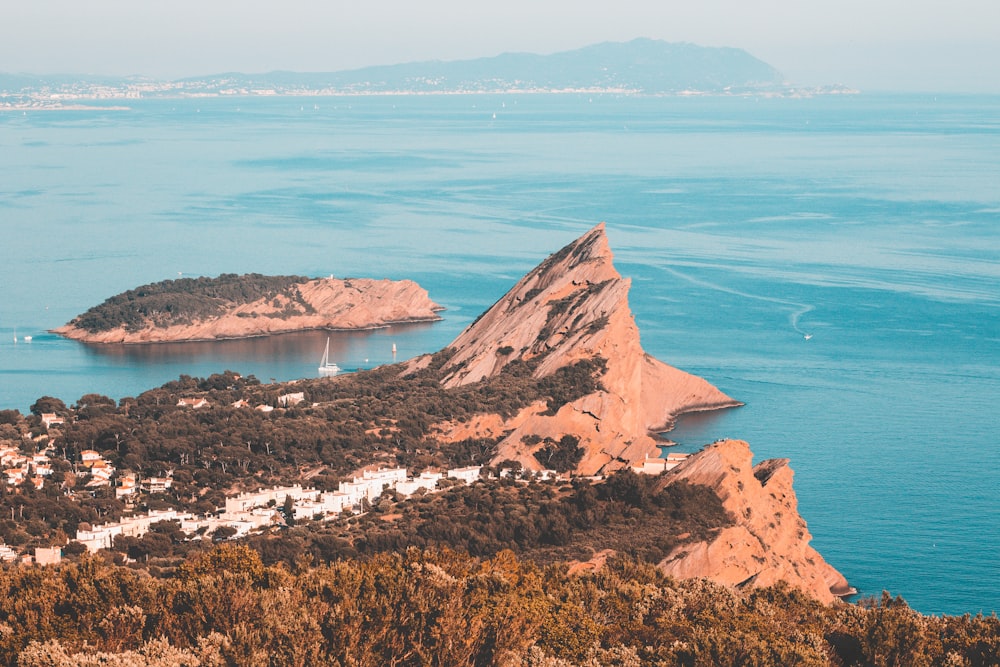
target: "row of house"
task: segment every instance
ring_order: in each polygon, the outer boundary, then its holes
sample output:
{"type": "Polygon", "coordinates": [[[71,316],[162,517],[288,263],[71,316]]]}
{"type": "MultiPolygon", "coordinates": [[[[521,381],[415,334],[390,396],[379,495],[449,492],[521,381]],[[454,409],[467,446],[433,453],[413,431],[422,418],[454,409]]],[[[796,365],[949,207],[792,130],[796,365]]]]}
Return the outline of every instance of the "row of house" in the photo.
{"type": "MultiPolygon", "coordinates": [[[[280,407],[286,408],[296,405],[305,401],[305,397],[304,392],[293,392],[277,396],[277,402],[280,407]]],[[[177,406],[193,409],[199,409],[211,407],[210,401],[202,397],[183,397],[178,400],[177,406]]],[[[235,408],[247,408],[251,407],[250,403],[243,399],[241,399],[231,404],[235,408]]],[[[269,412],[274,410],[274,407],[266,404],[259,404],[253,409],[263,412],[269,412]]]]}
{"type": "Polygon", "coordinates": [[[295,519],[329,520],[345,513],[359,511],[365,501],[371,502],[390,489],[406,497],[420,489],[433,490],[444,476],[469,484],[480,478],[480,467],[472,467],[450,469],[446,473],[425,472],[416,477],[409,477],[405,468],[383,469],[365,469],[348,481],[339,483],[337,491],[325,492],[299,485],[271,488],[227,497],[225,505],[218,514],[198,517],[189,513],[172,510],[161,510],[123,518],[119,521],[77,531],[76,539],[93,552],[113,546],[114,538],[120,535],[139,538],[147,533],[152,525],[161,521],[176,521],[185,534],[211,534],[219,528],[226,527],[235,530],[233,537],[239,537],[281,519],[276,512],[290,500],[292,515],[295,519]]]}
{"type": "Polygon", "coordinates": [[[162,521],[178,521],[184,530],[184,522],[194,520],[194,515],[172,509],[165,510],[152,510],[146,513],[124,518],[120,521],[99,525],[86,530],[78,530],[76,534],[76,540],[85,545],[90,552],[96,552],[102,548],[111,548],[115,537],[120,536],[141,537],[148,532],[152,524],[162,521]]]}

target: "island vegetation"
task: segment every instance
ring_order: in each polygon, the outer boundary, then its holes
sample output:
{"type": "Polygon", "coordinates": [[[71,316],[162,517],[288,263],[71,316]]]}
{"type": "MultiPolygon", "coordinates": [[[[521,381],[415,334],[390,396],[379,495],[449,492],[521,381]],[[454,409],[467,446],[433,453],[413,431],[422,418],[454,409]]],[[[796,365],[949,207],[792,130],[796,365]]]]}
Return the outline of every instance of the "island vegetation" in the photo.
{"type": "Polygon", "coordinates": [[[150,324],[163,328],[178,324],[186,324],[220,315],[229,307],[253,303],[262,299],[271,300],[282,296],[291,316],[302,311],[310,313],[315,311],[302,297],[296,286],[311,280],[302,276],[268,276],[253,273],[244,275],[222,274],[217,277],[179,278],[144,285],[109,298],[102,303],[89,309],[70,323],[93,334],[123,327],[130,332],[137,331],[150,324]]]}

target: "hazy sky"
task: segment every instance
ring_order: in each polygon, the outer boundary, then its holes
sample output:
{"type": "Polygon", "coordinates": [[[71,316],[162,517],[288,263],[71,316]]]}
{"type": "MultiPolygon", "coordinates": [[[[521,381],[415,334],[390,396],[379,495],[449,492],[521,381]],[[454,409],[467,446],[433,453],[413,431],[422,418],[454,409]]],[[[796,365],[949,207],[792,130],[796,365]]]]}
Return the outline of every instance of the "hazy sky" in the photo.
{"type": "Polygon", "coordinates": [[[1000,0],[700,0],[693,2],[642,0],[353,0],[119,0],[9,0],[0,13],[0,72],[138,74],[167,78],[231,71],[258,72],[274,70],[327,71],[418,60],[450,60],[493,55],[507,51],[550,53],[604,41],[625,41],[637,37],[743,48],[780,70],[790,81],[807,84],[840,83],[868,90],[979,91],[1000,93],[1000,0]]]}

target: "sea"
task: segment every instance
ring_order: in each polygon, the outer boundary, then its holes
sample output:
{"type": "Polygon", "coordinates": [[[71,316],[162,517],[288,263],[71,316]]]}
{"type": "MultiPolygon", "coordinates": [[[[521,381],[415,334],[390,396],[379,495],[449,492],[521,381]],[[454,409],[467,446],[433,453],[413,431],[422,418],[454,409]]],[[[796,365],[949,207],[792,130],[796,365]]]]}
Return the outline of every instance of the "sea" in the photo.
{"type": "Polygon", "coordinates": [[[80,110],[14,110],[0,113],[0,408],[27,411],[40,396],[55,396],[71,404],[87,393],[129,397],[184,375],[202,377],[229,369],[269,382],[315,376],[328,333],[314,332],[226,342],[101,348],[66,340],[47,332],[118,292],[163,279],[238,273],[415,279],[445,308],[442,322],[331,335],[331,355],[343,369],[366,368],[440,349],[545,257],[604,220],[619,272],[631,279],[630,303],[647,353],[712,381],[745,407],[684,417],[668,436],[689,452],[725,436],[747,440],[757,460],[790,458],[800,509],[818,551],[866,597],[888,592],[933,615],[1000,611],[1000,96],[862,94],[792,98],[557,94],[151,99],[80,110]]]}

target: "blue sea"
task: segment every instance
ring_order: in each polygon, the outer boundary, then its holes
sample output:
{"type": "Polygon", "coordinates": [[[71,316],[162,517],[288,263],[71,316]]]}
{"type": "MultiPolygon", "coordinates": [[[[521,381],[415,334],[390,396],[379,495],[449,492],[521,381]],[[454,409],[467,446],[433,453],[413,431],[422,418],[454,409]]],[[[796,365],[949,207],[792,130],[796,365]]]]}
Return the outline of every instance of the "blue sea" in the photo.
{"type": "Polygon", "coordinates": [[[866,596],[888,590],[927,614],[1000,611],[1000,419],[1000,97],[866,94],[802,99],[509,95],[131,100],[129,110],[0,112],[0,407],[26,410],[41,395],[72,401],[89,392],[128,397],[184,374],[202,376],[230,368],[270,382],[314,375],[327,335],[319,332],[240,341],[119,348],[91,347],[45,333],[108,297],[146,282],[224,272],[416,279],[447,309],[440,323],[332,336],[333,357],[344,368],[362,368],[408,357],[441,348],[544,257],[604,220],[620,273],[632,279],[630,301],[648,353],[706,378],[747,406],[683,419],[670,436],[690,450],[724,436],[746,439],[758,459],[789,457],[800,505],[817,549],[866,596]]]}

